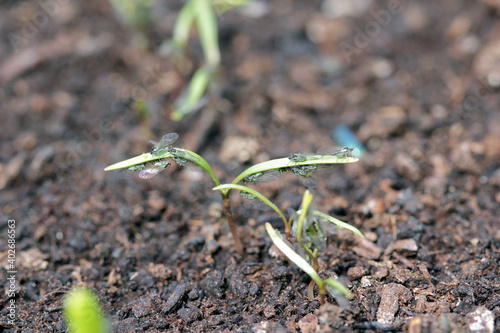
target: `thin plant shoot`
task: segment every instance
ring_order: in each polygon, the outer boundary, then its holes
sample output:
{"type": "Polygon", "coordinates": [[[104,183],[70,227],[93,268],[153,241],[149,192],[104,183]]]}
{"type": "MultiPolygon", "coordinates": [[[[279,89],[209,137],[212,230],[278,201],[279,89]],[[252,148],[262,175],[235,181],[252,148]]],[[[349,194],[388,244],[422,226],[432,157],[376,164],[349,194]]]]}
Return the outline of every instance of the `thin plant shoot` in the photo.
{"type": "MultiPolygon", "coordinates": [[[[121,169],[125,169],[131,172],[139,172],[139,177],[143,179],[150,179],[166,169],[173,163],[188,167],[196,167],[207,172],[215,183],[215,189],[220,192],[225,210],[228,224],[234,239],[236,250],[243,255],[243,246],[234,223],[231,210],[230,195],[233,189],[243,190],[234,186],[241,182],[253,184],[261,182],[278,180],[283,173],[291,172],[301,179],[306,177],[307,181],[300,180],[306,186],[317,185],[317,180],[314,175],[316,169],[321,166],[357,162],[357,158],[350,156],[343,150],[337,153],[307,155],[307,158],[298,160],[288,157],[270,160],[251,166],[238,175],[230,184],[221,185],[219,180],[210,166],[200,155],[185,149],[173,146],[177,141],[178,137],[177,133],[168,133],[162,137],[159,142],[152,141],[153,146],[151,151],[104,168],[107,171],[121,169]]],[[[271,205],[257,195],[258,191],[246,188],[244,195],[257,197],[277,212],[276,205],[271,205]]],[[[286,236],[291,237],[291,222],[286,219],[283,213],[277,213],[283,218],[286,236]]]]}

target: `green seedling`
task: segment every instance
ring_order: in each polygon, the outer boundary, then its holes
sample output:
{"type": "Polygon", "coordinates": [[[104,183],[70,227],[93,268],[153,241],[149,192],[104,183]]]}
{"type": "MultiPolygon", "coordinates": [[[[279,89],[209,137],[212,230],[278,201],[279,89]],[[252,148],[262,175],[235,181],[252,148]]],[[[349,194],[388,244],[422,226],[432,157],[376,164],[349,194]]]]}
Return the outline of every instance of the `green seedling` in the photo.
{"type": "MultiPolygon", "coordinates": [[[[175,63],[182,64],[186,58],[184,54],[187,48],[191,30],[196,27],[204,56],[204,64],[196,70],[187,88],[174,103],[174,110],[171,115],[172,120],[179,120],[187,115],[196,111],[205,105],[208,99],[204,97],[205,92],[210,89],[211,84],[216,78],[221,61],[218,37],[217,15],[221,15],[231,9],[247,4],[251,0],[187,0],[178,15],[172,38],[164,41],[159,48],[159,54],[171,56],[175,63]]],[[[122,22],[135,29],[134,41],[144,48],[148,45],[147,34],[152,24],[152,18],[153,0],[109,0],[122,22]]],[[[139,109],[140,114],[143,111],[139,109]]]]}
{"type": "Polygon", "coordinates": [[[242,6],[247,4],[251,2],[251,0],[211,0],[212,5],[216,11],[217,15],[221,15],[225,13],[225,12],[234,8],[242,6]]]}
{"type": "MultiPolygon", "coordinates": [[[[362,233],[356,228],[346,223],[334,218],[327,214],[319,211],[313,210],[311,207],[313,196],[308,189],[304,194],[301,207],[298,213],[293,213],[290,219],[292,226],[292,231],[297,241],[306,254],[306,258],[310,259],[313,265],[313,269],[317,272],[319,268],[318,257],[318,252],[326,250],[326,232],[331,224],[339,228],[345,228],[358,235],[363,237],[362,233]]],[[[317,282],[314,278],[310,284],[308,290],[309,297],[313,299],[313,293],[314,283],[317,282]]],[[[321,286],[318,285],[323,300],[324,295],[321,286]]]]}
{"type": "Polygon", "coordinates": [[[362,233],[356,228],[325,213],[311,209],[313,196],[308,189],[306,190],[303,197],[301,208],[297,213],[292,210],[289,222],[292,224],[292,232],[305,255],[302,256],[295,252],[289,242],[283,240],[270,224],[266,222],[266,229],[274,244],[294,263],[312,278],[308,288],[308,295],[311,300],[314,296],[314,284],[318,285],[322,305],[325,300],[325,295],[328,290],[337,299],[339,292],[352,299],[352,295],[347,288],[337,281],[331,278],[323,280],[318,275],[319,266],[318,259],[318,252],[326,250],[326,233],[330,226],[334,226],[340,229],[346,229],[354,233],[359,236],[363,237],[362,233]],[[306,261],[308,260],[312,261],[312,266],[306,261]]]}
{"type": "Polygon", "coordinates": [[[291,225],[291,219],[287,220],[284,214],[275,205],[256,190],[242,185],[238,185],[239,182],[254,183],[261,181],[268,181],[277,180],[282,173],[291,172],[297,175],[296,169],[308,170],[297,176],[308,179],[314,177],[315,168],[324,165],[328,165],[357,162],[359,160],[351,156],[339,155],[324,155],[316,154],[303,161],[294,161],[286,157],[263,162],[250,167],[237,176],[231,183],[222,185],[210,165],[200,155],[185,149],[172,146],[178,138],[177,133],[168,133],[158,142],[152,142],[154,146],[149,153],[145,153],[107,167],[105,171],[125,169],[131,172],[139,170],[139,178],[150,179],[165,169],[173,162],[189,167],[195,167],[208,173],[216,185],[214,189],[220,192],[225,210],[227,221],[233,237],[236,250],[243,255],[243,246],[237,232],[231,212],[230,193],[234,188],[244,192],[247,197],[255,197],[269,206],[278,213],[283,220],[287,238],[291,237],[292,230],[291,225]]]}
{"type": "MultiPolygon", "coordinates": [[[[294,251],[287,241],[285,241],[281,235],[272,227],[270,223],[266,222],[266,229],[273,242],[286,256],[291,261],[312,278],[312,281],[318,285],[321,304],[325,304],[325,296],[327,291],[330,291],[329,286],[338,291],[350,299],[354,298],[353,297],[352,293],[341,283],[333,278],[321,279],[316,269],[312,266],[301,256],[294,251]]],[[[337,293],[333,292],[334,296],[337,296],[337,293]]],[[[310,292],[308,297],[311,297],[310,292]]]]}
{"type": "Polygon", "coordinates": [[[142,48],[147,48],[148,42],[147,33],[152,24],[152,15],[153,0],[109,0],[121,21],[127,26],[131,27],[134,33],[133,43],[142,48]]]}
{"type": "Polygon", "coordinates": [[[146,31],[150,26],[152,22],[151,15],[151,11],[153,4],[153,0],[110,0],[110,1],[114,8],[118,13],[123,21],[127,24],[141,31],[146,31]]]}
{"type": "Polygon", "coordinates": [[[319,266],[318,261],[318,252],[326,250],[326,231],[332,226],[341,229],[346,229],[354,233],[359,236],[364,237],[362,233],[356,228],[323,212],[311,209],[312,195],[309,190],[306,190],[300,210],[292,213],[289,220],[287,221],[282,211],[267,198],[257,191],[242,185],[232,184],[224,184],[214,188],[214,190],[235,189],[240,190],[242,195],[250,200],[254,200],[258,199],[276,211],[284,221],[285,226],[292,224],[292,232],[305,254],[301,256],[295,251],[288,240],[282,238],[272,227],[269,223],[266,223],[266,229],[273,242],[287,257],[312,278],[308,288],[308,295],[310,299],[314,299],[314,284],[318,285],[321,303],[325,303],[325,295],[327,291],[335,297],[339,303],[343,303],[339,296],[346,296],[352,299],[352,295],[348,289],[335,279],[330,278],[323,280],[318,275],[319,266]],[[312,261],[312,267],[306,260],[312,261]]]}
{"type": "Polygon", "coordinates": [[[164,41],[160,47],[160,53],[170,55],[180,63],[183,59],[182,53],[186,49],[189,39],[191,28],[196,27],[198,32],[205,59],[205,64],[195,72],[187,89],[174,103],[175,109],[170,117],[174,120],[178,120],[202,107],[206,100],[202,97],[209,87],[209,85],[215,78],[219,68],[221,59],[218,38],[218,30],[216,14],[220,15],[228,10],[245,4],[249,2],[248,0],[188,0],[184,5],[179,14],[173,33],[172,39],[164,41]]]}
{"type": "Polygon", "coordinates": [[[86,288],[79,287],[74,289],[65,296],[63,309],[69,333],[106,333],[111,332],[109,323],[106,319],[101,306],[97,298],[92,291],[86,288]]]}

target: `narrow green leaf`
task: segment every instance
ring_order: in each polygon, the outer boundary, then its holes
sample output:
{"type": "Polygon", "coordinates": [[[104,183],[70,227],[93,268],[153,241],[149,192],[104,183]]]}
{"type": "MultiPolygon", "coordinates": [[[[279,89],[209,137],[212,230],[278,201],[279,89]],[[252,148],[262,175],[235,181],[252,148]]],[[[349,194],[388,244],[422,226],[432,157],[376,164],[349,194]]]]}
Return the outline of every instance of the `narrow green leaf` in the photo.
{"type": "Polygon", "coordinates": [[[288,222],[286,218],[280,209],[267,198],[259,192],[251,188],[245,186],[234,184],[223,184],[212,189],[214,190],[218,190],[220,191],[230,189],[237,189],[241,191],[247,192],[253,195],[266,204],[279,214],[280,216],[283,220],[286,226],[288,222]]]}
{"type": "Polygon", "coordinates": [[[65,296],[63,309],[69,333],[106,333],[110,331],[109,326],[105,318],[104,313],[98,300],[92,291],[86,288],[75,288],[65,296]]]}
{"type": "Polygon", "coordinates": [[[112,0],[110,1],[125,23],[138,29],[143,30],[147,29],[151,24],[151,10],[154,3],[150,0],[141,0],[137,1],[123,0],[112,0]]]}
{"type": "MultiPolygon", "coordinates": [[[[141,155],[119,162],[109,166],[104,169],[106,171],[116,170],[130,167],[135,165],[152,162],[163,159],[169,158],[173,158],[176,156],[165,149],[158,154],[154,155],[150,153],[145,153],[141,155]]],[[[198,165],[208,173],[213,180],[216,185],[220,185],[219,180],[210,166],[201,156],[191,151],[181,148],[175,148],[177,155],[190,161],[198,165]]]]}
{"type": "Polygon", "coordinates": [[[277,233],[274,229],[269,222],[266,222],[266,229],[274,244],[295,264],[315,281],[318,286],[324,286],[325,284],[321,279],[318,274],[310,264],[292,249],[279,237],[277,233]]]}
{"type": "Polygon", "coordinates": [[[208,173],[213,180],[216,185],[219,187],[220,183],[218,179],[213,170],[205,159],[199,155],[191,151],[181,148],[175,148],[177,154],[181,155],[181,157],[185,158],[194,163],[198,165],[208,173]]]}
{"type": "Polygon", "coordinates": [[[312,254],[309,248],[305,247],[303,243],[302,242],[302,237],[301,237],[303,229],[303,224],[308,212],[308,210],[313,198],[313,196],[309,190],[306,190],[304,193],[302,202],[301,206],[302,208],[298,218],[296,232],[296,236],[297,240],[300,244],[304,250],[308,252],[311,257],[312,254]]]}
{"type": "Polygon", "coordinates": [[[353,297],[353,295],[351,292],[348,288],[338,281],[334,279],[330,278],[323,280],[324,283],[326,283],[335,288],[341,292],[347,297],[350,299],[354,298],[353,297]]]}
{"type": "MultiPolygon", "coordinates": [[[[346,229],[361,237],[365,236],[355,227],[347,223],[333,217],[323,212],[315,210],[314,210],[312,211],[313,215],[320,217],[334,224],[340,229],[346,229]]],[[[301,214],[301,210],[297,210],[297,214],[301,214]]]]}
{"type": "Polygon", "coordinates": [[[166,151],[160,154],[156,155],[149,153],[144,153],[138,156],[119,162],[109,166],[104,169],[106,171],[116,170],[130,167],[135,165],[152,162],[162,159],[175,157],[170,153],[166,151]]]}
{"type": "Polygon", "coordinates": [[[233,185],[241,181],[248,176],[259,172],[263,172],[269,170],[276,169],[289,168],[295,166],[307,165],[324,164],[334,164],[353,163],[358,161],[359,159],[353,157],[349,157],[329,155],[318,155],[317,157],[313,157],[308,159],[307,161],[297,162],[292,161],[288,158],[283,158],[275,159],[263,162],[253,166],[245,170],[232,181],[233,185]]]}
{"type": "Polygon", "coordinates": [[[229,0],[231,1],[225,0],[212,0],[212,5],[214,9],[219,16],[226,12],[227,11],[232,9],[236,7],[242,6],[247,4],[252,0],[229,0]]]}
{"type": "Polygon", "coordinates": [[[174,29],[172,40],[177,47],[184,48],[188,42],[190,30],[194,22],[196,13],[196,0],[188,0],[184,5],[181,10],[178,16],[174,29]]]}
{"type": "Polygon", "coordinates": [[[210,81],[213,77],[213,70],[212,70],[205,66],[198,69],[195,73],[190,82],[189,86],[183,95],[175,102],[176,108],[170,117],[174,120],[179,120],[198,109],[198,104],[206,90],[210,81]]]}
{"type": "Polygon", "coordinates": [[[220,54],[218,40],[218,30],[215,12],[209,0],[196,0],[196,18],[200,39],[205,56],[206,64],[210,67],[217,68],[220,63],[220,54]]]}

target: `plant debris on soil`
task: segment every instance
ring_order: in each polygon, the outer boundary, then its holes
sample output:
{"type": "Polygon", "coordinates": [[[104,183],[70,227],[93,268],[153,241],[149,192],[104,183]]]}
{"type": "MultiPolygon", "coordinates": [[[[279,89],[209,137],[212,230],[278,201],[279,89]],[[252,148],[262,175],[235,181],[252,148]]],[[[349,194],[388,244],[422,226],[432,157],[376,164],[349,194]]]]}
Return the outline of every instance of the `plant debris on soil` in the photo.
{"type": "MultiPolygon", "coordinates": [[[[349,6],[342,0],[309,1],[289,0],[263,1],[260,15],[233,9],[218,19],[222,60],[217,89],[206,108],[177,122],[170,121],[171,106],[204,58],[194,33],[184,69],[154,51],[171,34],[183,1],[156,1],[146,48],[135,43],[136,32],[122,23],[107,1],[3,1],[0,5],[0,105],[2,112],[0,170],[2,292],[1,329],[6,332],[65,332],[62,303],[70,288],[84,284],[96,293],[115,332],[384,332],[500,332],[500,24],[500,7],[496,1],[355,1],[349,6]],[[232,194],[233,212],[245,246],[245,256],[237,255],[225,220],[219,194],[211,190],[213,186],[209,176],[176,166],[148,181],[121,172],[104,172],[103,167],[152,149],[148,141],[174,131],[180,134],[179,146],[198,152],[210,163],[222,181],[229,181],[250,164],[333,145],[330,133],[337,124],[346,124],[365,145],[367,153],[358,163],[336,166],[319,176],[320,185],[315,191],[315,207],[361,229],[365,239],[342,231],[329,238],[327,250],[320,255],[321,277],[338,277],[355,295],[345,308],[329,296],[327,305],[306,297],[309,278],[274,248],[265,230],[265,221],[283,231],[278,215],[251,205],[239,196],[232,194]],[[8,220],[15,220],[15,319],[10,322],[8,266],[8,220]],[[140,114],[134,107],[134,99],[145,99],[149,114],[140,114]]],[[[297,209],[305,189],[292,174],[275,182],[255,185],[284,211],[288,206],[297,209]]]]}

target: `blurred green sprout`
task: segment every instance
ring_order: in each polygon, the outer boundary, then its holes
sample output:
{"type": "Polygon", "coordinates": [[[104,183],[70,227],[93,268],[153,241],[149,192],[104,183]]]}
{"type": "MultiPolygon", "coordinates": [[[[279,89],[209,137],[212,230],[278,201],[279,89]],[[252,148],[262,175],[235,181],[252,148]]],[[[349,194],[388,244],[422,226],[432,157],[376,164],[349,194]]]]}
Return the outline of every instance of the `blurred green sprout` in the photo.
{"type": "Polygon", "coordinates": [[[154,3],[153,0],[110,0],[110,1],[118,15],[125,24],[129,26],[142,33],[147,33],[147,31],[150,27],[152,23],[151,11],[154,3]]]}
{"type": "Polygon", "coordinates": [[[90,289],[82,287],[75,288],[66,295],[64,302],[63,310],[69,333],[107,333],[111,331],[108,321],[105,317],[104,312],[97,298],[90,289]]]}
{"type": "Polygon", "coordinates": [[[204,55],[204,65],[195,72],[187,89],[175,102],[175,108],[170,117],[174,120],[179,120],[202,107],[206,101],[203,97],[208,88],[210,83],[215,79],[220,65],[221,58],[218,37],[218,30],[216,14],[220,15],[225,12],[231,9],[248,3],[250,0],[188,0],[179,13],[173,34],[172,39],[164,41],[160,47],[160,53],[170,55],[179,61],[182,61],[182,52],[186,49],[189,39],[191,28],[196,27],[198,32],[200,41],[204,55]]]}
{"type": "MultiPolygon", "coordinates": [[[[204,97],[205,93],[212,87],[216,86],[214,82],[218,73],[221,59],[218,37],[217,15],[221,15],[229,10],[249,3],[252,0],[187,0],[179,13],[171,39],[166,40],[159,46],[159,54],[171,57],[178,64],[185,61],[185,52],[189,41],[191,30],[196,27],[204,56],[204,64],[195,71],[188,86],[181,94],[174,103],[174,110],[171,115],[172,120],[179,120],[203,107],[207,102],[208,98],[204,97]]],[[[136,33],[135,42],[145,48],[148,44],[147,33],[153,22],[152,18],[153,0],[109,0],[118,15],[125,24],[132,27],[136,33]]]]}

